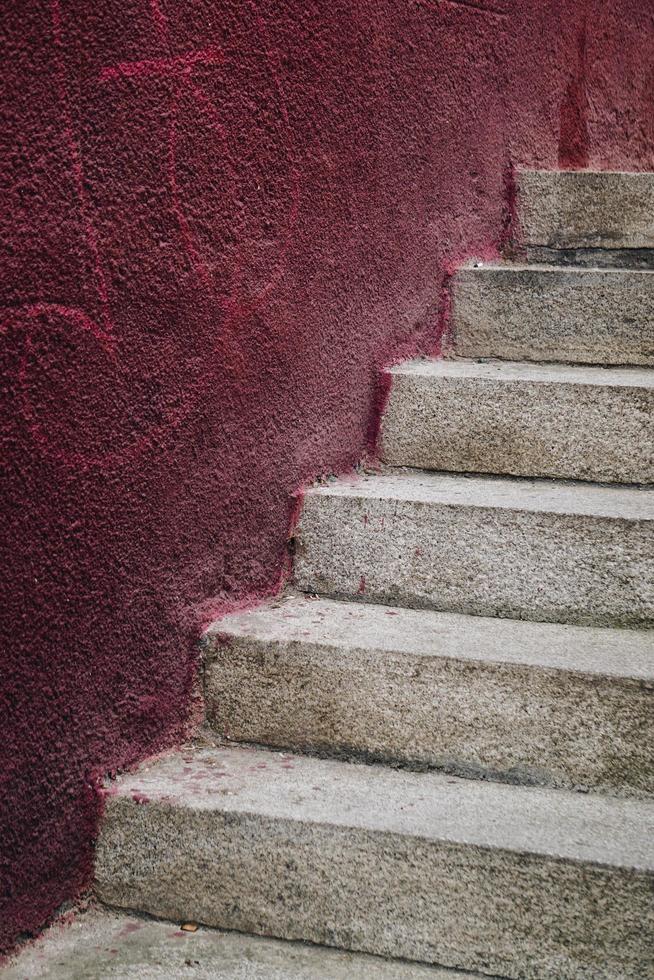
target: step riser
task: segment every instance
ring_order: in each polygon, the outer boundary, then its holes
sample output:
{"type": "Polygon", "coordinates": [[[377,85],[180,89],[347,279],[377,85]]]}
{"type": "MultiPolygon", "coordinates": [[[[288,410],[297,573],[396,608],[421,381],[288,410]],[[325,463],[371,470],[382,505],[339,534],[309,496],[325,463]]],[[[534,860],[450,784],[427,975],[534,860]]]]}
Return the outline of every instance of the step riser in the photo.
{"type": "Polygon", "coordinates": [[[645,874],[577,864],[571,861],[427,840],[417,837],[316,823],[303,823],[248,813],[228,813],[109,798],[97,854],[96,889],[101,900],[118,907],[133,908],[176,921],[192,920],[214,926],[477,970],[513,978],[640,977],[649,954],[644,910],[651,909],[651,881],[645,874]]]}
{"type": "Polygon", "coordinates": [[[401,500],[307,494],[298,530],[294,581],[301,591],[396,605],[508,618],[605,626],[649,626],[654,620],[654,585],[652,581],[652,522],[493,508],[456,506],[401,500]]]}
{"type": "Polygon", "coordinates": [[[654,270],[654,248],[642,249],[579,248],[569,249],[535,245],[537,246],[524,246],[514,249],[512,255],[506,257],[506,261],[512,261],[519,265],[530,264],[539,264],[572,267],[619,269],[654,270]]]}
{"type": "Polygon", "coordinates": [[[527,380],[510,381],[473,378],[423,377],[419,375],[395,373],[382,428],[381,458],[390,465],[439,470],[533,476],[626,483],[654,483],[652,420],[654,416],[654,388],[556,383],[531,383],[527,380]]]}
{"type": "Polygon", "coordinates": [[[654,175],[647,173],[617,173],[522,171],[518,173],[520,238],[526,244],[566,248],[580,248],[641,249],[654,247],[654,175]]]}
{"type": "Polygon", "coordinates": [[[454,279],[453,336],[450,341],[452,353],[464,358],[493,357],[513,360],[615,364],[650,365],[654,364],[654,276],[651,272],[522,268],[508,267],[462,268],[454,279]]]}
{"type": "Polygon", "coordinates": [[[442,768],[459,775],[639,796],[654,794],[654,771],[651,765],[651,750],[642,734],[654,727],[654,695],[650,687],[635,680],[542,669],[516,664],[488,664],[402,654],[374,648],[346,648],[301,641],[275,642],[226,634],[206,639],[205,697],[209,721],[218,733],[233,740],[331,755],[353,755],[385,762],[442,768]]]}

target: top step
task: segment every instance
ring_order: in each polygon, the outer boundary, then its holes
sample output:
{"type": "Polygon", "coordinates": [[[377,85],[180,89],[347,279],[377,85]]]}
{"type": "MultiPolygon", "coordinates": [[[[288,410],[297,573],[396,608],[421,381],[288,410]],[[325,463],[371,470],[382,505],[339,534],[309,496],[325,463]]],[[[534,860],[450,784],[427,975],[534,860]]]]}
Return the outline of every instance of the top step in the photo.
{"type": "Polygon", "coordinates": [[[654,249],[654,173],[522,170],[518,174],[520,239],[524,245],[566,249],[654,249]]]}

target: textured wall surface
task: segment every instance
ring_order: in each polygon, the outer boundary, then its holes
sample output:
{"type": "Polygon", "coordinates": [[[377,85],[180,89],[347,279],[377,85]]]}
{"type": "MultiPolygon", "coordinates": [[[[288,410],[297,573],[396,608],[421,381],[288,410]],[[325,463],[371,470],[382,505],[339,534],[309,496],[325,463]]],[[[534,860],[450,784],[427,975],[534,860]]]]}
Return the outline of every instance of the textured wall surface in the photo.
{"type": "Polygon", "coordinates": [[[0,686],[0,946],[36,927],[87,880],[97,807],[94,783],[101,774],[179,740],[193,716],[194,638],[210,611],[266,594],[279,583],[295,489],[315,474],[352,466],[374,433],[379,367],[407,350],[433,350],[446,315],[444,284],[453,263],[472,254],[490,256],[506,236],[513,208],[511,170],[514,164],[654,168],[653,0],[275,0],[10,0],[0,10],[2,73],[0,260],[4,604],[0,686]]]}

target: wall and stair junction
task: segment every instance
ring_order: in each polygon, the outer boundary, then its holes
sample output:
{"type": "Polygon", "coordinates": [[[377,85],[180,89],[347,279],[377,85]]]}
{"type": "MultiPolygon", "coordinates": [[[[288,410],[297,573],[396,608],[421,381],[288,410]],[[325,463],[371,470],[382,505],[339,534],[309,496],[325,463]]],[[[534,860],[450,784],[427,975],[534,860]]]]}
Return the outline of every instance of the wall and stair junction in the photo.
{"type": "MultiPolygon", "coordinates": [[[[2,491],[0,646],[0,956],[30,937],[91,886],[104,779],[187,741],[201,718],[199,637],[217,616],[250,607],[278,593],[290,567],[287,543],[298,491],[324,473],[347,473],[372,451],[388,378],[383,369],[419,355],[434,356],[448,318],[451,276],[474,259],[492,267],[513,238],[517,169],[586,171],[585,184],[544,186],[523,227],[533,229],[513,264],[646,272],[653,267],[647,236],[654,140],[651,64],[654,6],[642,0],[221,0],[13,0],[0,4],[0,190],[0,428],[2,491]],[[592,210],[611,241],[598,247],[595,234],[558,240],[592,210]],[[592,187],[594,171],[631,171],[614,179],[615,210],[592,187]],[[623,248],[622,214],[630,230],[623,248]],[[554,217],[553,237],[541,231],[554,217]]],[[[588,433],[575,463],[563,428],[538,474],[531,453],[503,438],[505,465],[523,458],[524,477],[633,482],[646,463],[638,434],[643,387],[633,373],[633,383],[586,387],[576,430],[588,433]],[[607,427],[621,438],[596,473],[594,442],[608,438],[607,427]]],[[[605,298],[630,308],[611,332],[597,304],[604,351],[636,358],[633,323],[647,295],[595,276],[605,298]]],[[[450,444],[437,470],[487,471],[480,436],[450,444]]],[[[580,391],[575,383],[531,388],[539,459],[549,441],[536,416],[580,391]]],[[[585,520],[617,537],[620,523],[593,508],[569,524],[552,514],[562,548],[585,520]]],[[[511,527],[513,549],[529,514],[494,508],[511,527]]],[[[515,390],[503,386],[496,410],[515,425],[515,390]]],[[[497,341],[480,309],[477,331],[465,343],[497,341]]],[[[565,299],[557,300],[567,319],[549,341],[572,347],[565,299]]],[[[516,358],[528,357],[519,321],[509,330],[516,358]]],[[[437,446],[424,444],[424,458],[409,465],[425,471],[437,446]]],[[[427,757],[455,752],[453,745],[424,746],[427,757]]],[[[607,619],[621,610],[618,592],[603,610],[607,619]]],[[[515,763],[488,755],[483,764],[500,769],[515,763]]],[[[455,426],[463,389],[446,411],[455,426]]],[[[517,608],[525,596],[506,594],[505,607],[517,608]]],[[[543,343],[553,331],[545,319],[537,329],[543,343]]],[[[470,403],[466,425],[481,425],[470,403]]],[[[625,532],[638,541],[632,517],[625,532]]],[[[588,310],[589,289],[576,305],[588,310]]]]}
{"type": "MultiPolygon", "coordinates": [[[[271,956],[278,972],[242,976],[337,977],[346,955],[348,977],[490,976],[509,978],[641,978],[654,975],[654,761],[652,757],[654,674],[654,458],[654,272],[643,268],[643,254],[654,246],[653,174],[524,172],[519,180],[520,247],[502,264],[469,263],[455,275],[453,319],[444,361],[416,360],[390,369],[391,388],[381,427],[381,469],[307,489],[296,530],[293,589],[268,604],[218,619],[204,636],[204,689],[208,722],[214,734],[109,783],[96,860],[96,894],[102,902],[129,912],[316,945],[308,947],[251,939],[254,961],[271,956]],[[567,266],[574,249],[607,250],[607,264],[567,266]]],[[[204,933],[200,944],[238,944],[236,937],[204,933]]]]}

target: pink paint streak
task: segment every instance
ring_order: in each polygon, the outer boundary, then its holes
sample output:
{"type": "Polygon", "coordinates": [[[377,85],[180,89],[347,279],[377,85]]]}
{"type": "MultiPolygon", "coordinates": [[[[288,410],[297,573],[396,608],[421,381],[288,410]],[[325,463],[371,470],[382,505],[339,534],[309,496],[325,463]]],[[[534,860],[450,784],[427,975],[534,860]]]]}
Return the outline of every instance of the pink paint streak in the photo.
{"type": "Polygon", "coordinates": [[[576,56],[576,64],[571,78],[568,84],[560,110],[560,126],[558,160],[559,166],[563,169],[582,169],[588,166],[590,157],[590,137],[588,123],[588,97],[586,87],[587,65],[587,15],[585,12],[578,32],[576,56]]]}
{"type": "Polygon", "coordinates": [[[153,59],[131,62],[123,62],[102,69],[99,77],[101,82],[114,81],[123,78],[135,78],[142,79],[154,76],[186,76],[195,65],[221,65],[224,61],[224,54],[217,46],[168,58],[153,59]]]}

